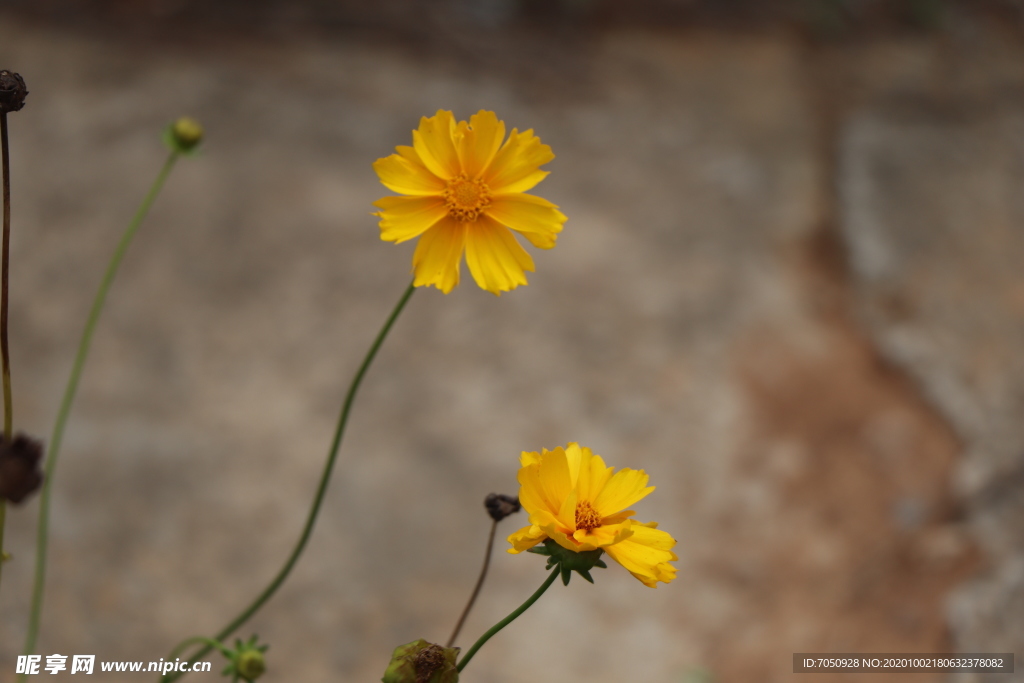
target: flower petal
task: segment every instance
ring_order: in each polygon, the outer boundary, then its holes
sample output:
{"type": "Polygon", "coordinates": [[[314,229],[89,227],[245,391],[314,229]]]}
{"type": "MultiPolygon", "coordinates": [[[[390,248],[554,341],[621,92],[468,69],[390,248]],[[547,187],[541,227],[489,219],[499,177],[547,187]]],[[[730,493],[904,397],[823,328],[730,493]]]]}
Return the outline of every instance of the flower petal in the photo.
{"type": "MultiPolygon", "coordinates": [[[[555,158],[549,146],[541,143],[539,138],[534,135],[532,130],[528,130],[521,134],[514,128],[508,139],[498,152],[484,174],[484,180],[494,193],[517,191],[509,189],[515,187],[517,183],[526,179],[536,172],[540,166],[555,158]]],[[[534,184],[540,180],[536,179],[534,184]]]]}
{"type": "Polygon", "coordinates": [[[375,214],[380,217],[381,240],[400,243],[417,237],[434,225],[448,213],[441,197],[383,197],[373,205],[383,210],[375,214]]]}
{"type": "Polygon", "coordinates": [[[576,486],[581,500],[594,501],[603,489],[611,476],[613,468],[607,467],[601,457],[592,453],[588,447],[579,447],[581,456],[579,466],[576,486]]]}
{"type": "Polygon", "coordinates": [[[421,164],[402,154],[393,154],[387,157],[379,159],[372,165],[382,184],[389,189],[400,194],[421,196],[432,195],[440,195],[446,187],[445,181],[438,177],[421,164]]]}
{"type": "Polygon", "coordinates": [[[639,524],[635,522],[631,527],[633,535],[619,543],[603,548],[612,558],[628,570],[635,577],[647,586],[654,588],[658,581],[669,583],[674,579],[677,569],[668,563],[679,558],[671,550],[676,541],[666,532],[656,529],[656,523],[639,524]]]}
{"type": "Polygon", "coordinates": [[[523,468],[532,464],[539,464],[541,458],[541,454],[536,452],[530,452],[522,451],[520,458],[520,463],[523,468]]]}
{"type": "Polygon", "coordinates": [[[624,468],[611,476],[601,492],[592,502],[595,509],[602,517],[609,516],[626,508],[648,495],[656,487],[647,487],[649,477],[645,471],[624,468]]]}
{"type": "Polygon", "coordinates": [[[563,503],[573,489],[569,469],[564,449],[559,447],[551,451],[543,450],[538,468],[538,483],[548,504],[544,506],[553,513],[557,515],[563,503]]]}
{"type": "Polygon", "coordinates": [[[527,285],[527,279],[524,271],[534,272],[535,268],[532,258],[516,240],[509,230],[484,214],[467,227],[466,258],[471,274],[481,288],[498,295],[503,291],[509,291],[520,285],[527,285]]]}
{"type": "Polygon", "coordinates": [[[520,529],[516,532],[508,536],[507,540],[513,547],[508,549],[507,552],[514,554],[527,550],[547,538],[546,534],[537,525],[529,525],[520,529]]]}
{"type": "Polygon", "coordinates": [[[522,506],[533,520],[535,514],[544,509],[552,514],[556,514],[561,506],[561,500],[556,501],[549,499],[540,479],[540,466],[537,464],[521,468],[517,478],[520,485],[519,499],[522,506]]]}
{"type": "Polygon", "coordinates": [[[611,525],[603,525],[589,531],[582,529],[576,531],[573,535],[574,540],[581,545],[580,551],[604,548],[619,543],[633,535],[630,522],[611,525]]]}
{"type": "Polygon", "coordinates": [[[434,285],[444,293],[448,293],[459,283],[459,266],[465,246],[466,234],[465,225],[446,216],[421,235],[413,256],[414,286],[434,285]]]}
{"type": "Polygon", "coordinates": [[[557,237],[567,217],[557,209],[557,206],[542,198],[527,194],[495,195],[485,213],[499,223],[521,233],[536,247],[546,249],[554,247],[557,237]]]}
{"type": "Polygon", "coordinates": [[[456,147],[463,171],[471,178],[478,178],[494,157],[500,147],[505,134],[505,124],[499,120],[494,112],[481,110],[470,118],[468,126],[464,123],[459,123],[459,130],[461,134],[457,141],[456,147]]]}
{"type": "Polygon", "coordinates": [[[421,118],[419,129],[413,131],[413,146],[423,163],[433,174],[446,181],[456,176],[462,171],[454,144],[453,136],[456,131],[455,119],[450,111],[439,110],[434,116],[421,118]]]}

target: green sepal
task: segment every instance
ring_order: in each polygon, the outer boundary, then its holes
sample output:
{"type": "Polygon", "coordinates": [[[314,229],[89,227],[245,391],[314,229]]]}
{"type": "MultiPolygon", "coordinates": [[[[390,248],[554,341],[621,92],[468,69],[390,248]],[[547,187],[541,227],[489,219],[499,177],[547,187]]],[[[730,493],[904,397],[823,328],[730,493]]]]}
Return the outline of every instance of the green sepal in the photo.
{"type": "Polygon", "coordinates": [[[551,569],[558,566],[564,586],[568,584],[571,576],[571,572],[575,571],[586,580],[593,584],[594,582],[590,572],[594,567],[607,568],[606,564],[600,559],[604,551],[600,549],[579,552],[568,550],[552,539],[544,539],[543,546],[535,546],[527,551],[548,557],[546,569],[551,569]]]}
{"type": "Polygon", "coordinates": [[[222,651],[229,660],[229,663],[221,673],[222,676],[231,676],[233,683],[242,680],[251,683],[263,674],[266,668],[264,654],[270,645],[257,645],[259,636],[253,635],[249,640],[244,642],[240,639],[235,640],[235,649],[222,651]]]}
{"type": "Polygon", "coordinates": [[[460,648],[445,648],[422,639],[396,647],[389,664],[382,679],[382,683],[458,683],[459,672],[456,666],[456,661],[460,648]]]}

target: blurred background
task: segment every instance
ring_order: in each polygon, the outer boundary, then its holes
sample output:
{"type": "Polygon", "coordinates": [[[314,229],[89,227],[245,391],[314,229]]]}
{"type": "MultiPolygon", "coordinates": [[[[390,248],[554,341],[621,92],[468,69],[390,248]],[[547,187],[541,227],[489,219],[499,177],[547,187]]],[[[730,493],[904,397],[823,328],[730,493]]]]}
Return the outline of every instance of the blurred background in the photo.
{"type": "MultiPolygon", "coordinates": [[[[1019,0],[708,0],[385,0],[379,1],[7,0],[0,2],[0,67],[22,73],[30,91],[25,109],[10,116],[13,176],[12,345],[16,425],[47,439],[86,313],[111,250],[164,158],[159,131],[178,115],[193,115],[207,128],[201,155],[181,161],[129,253],[103,315],[66,438],[55,486],[48,593],[38,653],[95,654],[99,660],[157,660],[184,637],[217,632],[271,579],[302,528],[346,385],[408,278],[413,246],[381,243],[371,202],[384,195],[370,164],[409,140],[420,117],[448,108],[461,119],[492,109],[511,127],[532,128],[558,155],[537,192],[570,216],[555,250],[538,253],[529,286],[496,298],[465,280],[452,294],[418,290],[365,381],[312,544],[283,590],[238,634],[271,643],[266,681],[378,681],[394,646],[420,637],[444,643],[476,579],[490,522],[481,506],[486,493],[515,493],[519,452],[580,441],[615,465],[647,469],[658,490],[635,507],[678,539],[678,580],[650,591],[614,563],[590,584],[559,585],[478,654],[463,680],[718,683],[791,680],[793,652],[1015,652],[1024,656],[1024,174],[1024,3],[1019,0]]],[[[0,625],[0,680],[11,682],[27,615],[38,499],[8,513],[0,625]]],[[[458,642],[464,647],[533,592],[546,575],[541,557],[507,555],[499,542],[487,585],[458,642]]],[[[1024,681],[1017,675],[915,677],[921,681],[1024,681]]],[[[522,513],[500,524],[501,538],[527,522],[522,513]]],[[[809,683],[853,678],[803,675],[809,683]]]]}

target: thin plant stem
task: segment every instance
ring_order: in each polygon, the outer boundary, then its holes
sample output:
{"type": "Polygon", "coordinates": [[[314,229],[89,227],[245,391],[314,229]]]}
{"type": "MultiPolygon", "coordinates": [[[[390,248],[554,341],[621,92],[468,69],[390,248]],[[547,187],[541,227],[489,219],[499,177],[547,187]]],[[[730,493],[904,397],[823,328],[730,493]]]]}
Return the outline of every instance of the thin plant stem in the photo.
{"type": "MultiPolygon", "coordinates": [[[[112,256],[95,297],[84,328],[51,436],[49,451],[45,467],[37,534],[35,573],[30,616],[24,650],[24,654],[30,654],[34,652],[40,624],[46,569],[50,500],[54,477],[66,424],[90,347],[94,332],[109,290],[122,260],[134,236],[162,188],[180,154],[172,150],[136,213],[124,232],[112,256]]],[[[19,681],[25,681],[25,674],[21,674],[19,681]]]]}
{"type": "Polygon", "coordinates": [[[459,661],[456,667],[460,674],[478,650],[493,636],[518,617],[536,602],[551,585],[560,572],[560,567],[556,566],[551,572],[548,577],[538,590],[519,607],[484,633],[459,661]]]}
{"type": "MultiPolygon", "coordinates": [[[[342,441],[349,416],[358,388],[387,335],[415,290],[415,286],[411,283],[401,297],[375,339],[353,379],[346,394],[316,493],[301,534],[286,562],[269,584],[248,607],[214,636],[214,640],[223,641],[255,614],[273,595],[286,579],[302,553],[310,537],[321,507],[342,441]]],[[[165,683],[169,683],[183,676],[185,672],[173,672],[160,678],[165,683]]],[[[193,663],[213,649],[207,645],[192,656],[189,661],[193,663]]]]}
{"type": "Polygon", "coordinates": [[[483,584],[488,571],[495,537],[498,520],[493,520],[487,543],[483,565],[480,574],[473,591],[445,647],[449,648],[452,647],[481,590],[483,584]]]}
{"type": "MultiPolygon", "coordinates": [[[[0,117],[0,153],[2,157],[2,192],[3,210],[2,251],[0,271],[0,333],[0,357],[2,357],[2,378],[4,401],[4,440],[9,446],[12,442],[13,434],[13,411],[8,338],[8,293],[9,271],[10,210],[9,150],[7,112],[2,110],[0,117]]],[[[6,500],[0,498],[0,577],[1,579],[4,560],[3,542],[6,513],[6,500]]]]}
{"type": "Polygon", "coordinates": [[[13,434],[13,413],[8,332],[9,253],[10,235],[10,180],[7,112],[0,112],[0,146],[2,150],[3,202],[2,260],[0,270],[0,360],[2,360],[2,372],[4,403],[4,437],[7,443],[11,442],[13,434]]]}

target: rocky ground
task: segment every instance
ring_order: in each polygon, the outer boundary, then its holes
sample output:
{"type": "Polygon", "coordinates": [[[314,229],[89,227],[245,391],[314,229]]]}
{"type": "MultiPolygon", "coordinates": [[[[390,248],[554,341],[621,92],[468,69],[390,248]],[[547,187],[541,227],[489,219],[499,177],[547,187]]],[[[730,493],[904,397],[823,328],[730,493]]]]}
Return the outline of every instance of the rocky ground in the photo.
{"type": "MultiPolygon", "coordinates": [[[[580,441],[616,465],[645,468],[659,489],[636,507],[678,538],[678,580],[651,591],[616,566],[552,592],[480,652],[462,679],[512,683],[542,680],[730,682],[791,680],[793,652],[1024,652],[1024,544],[1018,531],[1024,502],[1024,362],[1024,156],[1024,42],[994,25],[821,46],[787,32],[613,29],[512,35],[447,50],[364,37],[257,40],[245,35],[145,41],[113,31],[74,31],[0,12],[0,66],[23,73],[31,91],[25,111],[10,115],[14,198],[12,330],[16,423],[48,436],[88,305],[116,239],[163,160],[158,131],[179,113],[200,118],[209,134],[200,157],[182,160],[129,253],[99,328],[55,481],[50,579],[39,652],[156,661],[183,637],[216,632],[271,578],[301,529],[348,379],[407,281],[412,248],[380,242],[370,203],[384,194],[369,165],[408,140],[418,118],[445,107],[463,118],[482,108],[496,110],[510,127],[533,128],[558,156],[537,193],[559,204],[570,218],[555,250],[538,253],[529,286],[497,298],[466,283],[451,294],[417,291],[366,380],[312,545],[281,592],[239,633],[271,642],[267,681],[377,680],[394,645],[419,638],[445,640],[475,579],[489,523],[480,502],[491,491],[514,493],[518,452],[580,441]]],[[[27,613],[36,503],[9,512],[0,614],[0,680],[12,680],[27,613]]],[[[529,595],[545,576],[540,558],[497,551],[486,588],[459,641],[463,647],[529,595]]],[[[1020,675],[916,678],[923,681],[1024,681],[1020,675]]],[[[846,677],[807,675],[808,683],[846,677]]]]}

